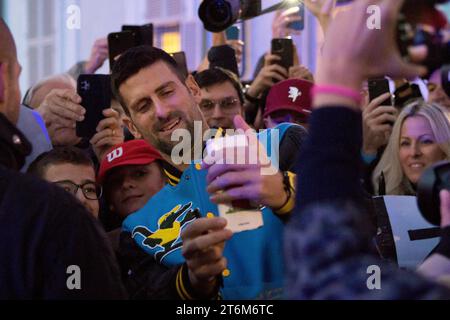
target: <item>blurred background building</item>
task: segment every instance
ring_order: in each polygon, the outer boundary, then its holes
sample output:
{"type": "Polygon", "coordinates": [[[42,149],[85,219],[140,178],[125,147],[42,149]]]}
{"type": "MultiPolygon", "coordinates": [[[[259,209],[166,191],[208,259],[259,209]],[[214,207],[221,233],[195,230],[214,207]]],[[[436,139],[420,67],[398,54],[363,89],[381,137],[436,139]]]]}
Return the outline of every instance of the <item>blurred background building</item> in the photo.
{"type": "MultiPolygon", "coordinates": [[[[93,44],[96,39],[107,36],[110,32],[118,32],[123,24],[139,24],[153,23],[155,27],[155,45],[169,52],[185,51],[190,69],[195,70],[202,60],[211,44],[211,34],[205,31],[198,15],[198,10],[201,0],[0,0],[0,15],[4,17],[11,28],[17,42],[19,58],[24,70],[21,79],[21,88],[27,88],[46,76],[66,71],[77,62],[88,58],[93,44]],[[79,24],[73,22],[79,18],[79,24]]],[[[244,62],[241,67],[242,78],[246,80],[251,79],[256,64],[261,55],[270,49],[272,14],[267,14],[241,24],[241,37],[245,44],[244,62]]],[[[307,11],[305,22],[305,29],[301,35],[293,38],[298,48],[303,63],[314,71],[316,62],[317,40],[320,36],[316,23],[307,11]]],[[[99,73],[109,73],[109,66],[105,64],[99,73]]],[[[270,3],[278,1],[262,0],[270,3]]],[[[446,10],[450,15],[450,8],[446,10]]]]}

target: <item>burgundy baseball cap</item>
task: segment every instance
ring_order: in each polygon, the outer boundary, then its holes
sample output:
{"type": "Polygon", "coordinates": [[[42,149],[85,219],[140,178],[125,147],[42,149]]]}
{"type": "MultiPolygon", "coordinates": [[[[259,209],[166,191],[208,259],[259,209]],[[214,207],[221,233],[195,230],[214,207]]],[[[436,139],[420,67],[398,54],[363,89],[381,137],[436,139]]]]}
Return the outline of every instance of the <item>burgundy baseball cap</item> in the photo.
{"type": "Polygon", "coordinates": [[[312,113],[312,91],[314,84],[309,81],[301,79],[289,79],[276,84],[271,88],[267,97],[264,118],[275,112],[284,110],[296,112],[307,117],[312,113]]]}
{"type": "Polygon", "coordinates": [[[162,160],[160,153],[152,146],[144,140],[132,140],[119,145],[114,146],[109,153],[105,156],[100,165],[97,181],[102,184],[108,172],[115,168],[130,165],[147,165],[152,163],[157,160],[162,160]]]}

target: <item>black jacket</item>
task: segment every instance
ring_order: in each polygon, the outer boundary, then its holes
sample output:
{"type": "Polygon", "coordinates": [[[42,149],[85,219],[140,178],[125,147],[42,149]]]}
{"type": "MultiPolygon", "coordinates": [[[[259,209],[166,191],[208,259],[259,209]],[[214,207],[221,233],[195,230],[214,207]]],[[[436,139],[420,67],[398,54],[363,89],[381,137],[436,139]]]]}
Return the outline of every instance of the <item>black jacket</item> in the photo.
{"type": "Polygon", "coordinates": [[[27,153],[28,142],[6,118],[0,114],[0,281],[0,300],[11,299],[41,300],[54,299],[121,299],[127,297],[121,281],[118,265],[105,234],[96,220],[73,196],[58,187],[32,177],[16,172],[27,153]],[[82,289],[76,289],[79,280],[82,289]],[[17,170],[12,170],[6,166],[12,167],[17,170]]]}
{"type": "MultiPolygon", "coordinates": [[[[186,266],[177,266],[168,268],[156,262],[154,258],[143,251],[135,242],[132,238],[130,233],[125,232],[121,234],[120,243],[120,248],[117,254],[121,267],[125,285],[127,289],[130,299],[189,300],[189,297],[202,300],[213,299],[221,299],[217,294],[209,297],[204,296],[194,291],[190,284],[186,266]],[[179,289],[182,285],[183,290],[179,289]]],[[[307,138],[307,132],[302,126],[291,126],[286,132],[280,144],[280,170],[294,172],[296,163],[300,153],[307,138]]],[[[170,173],[176,175],[175,171],[170,173]]],[[[179,171],[179,175],[183,174],[179,171]]]]}

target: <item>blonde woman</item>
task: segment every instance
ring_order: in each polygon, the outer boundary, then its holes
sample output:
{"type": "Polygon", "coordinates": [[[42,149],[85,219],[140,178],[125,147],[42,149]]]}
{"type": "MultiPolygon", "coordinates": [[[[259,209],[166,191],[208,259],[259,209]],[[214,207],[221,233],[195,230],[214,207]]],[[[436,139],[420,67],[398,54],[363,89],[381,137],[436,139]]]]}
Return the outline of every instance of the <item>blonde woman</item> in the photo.
{"type": "Polygon", "coordinates": [[[385,194],[390,195],[416,195],[416,186],[424,170],[434,163],[444,160],[450,160],[450,120],[449,115],[444,109],[435,104],[429,104],[421,100],[417,100],[406,106],[399,116],[395,124],[386,150],[374,171],[372,178],[372,183],[377,194],[380,194],[380,186],[385,186],[385,194]]]}

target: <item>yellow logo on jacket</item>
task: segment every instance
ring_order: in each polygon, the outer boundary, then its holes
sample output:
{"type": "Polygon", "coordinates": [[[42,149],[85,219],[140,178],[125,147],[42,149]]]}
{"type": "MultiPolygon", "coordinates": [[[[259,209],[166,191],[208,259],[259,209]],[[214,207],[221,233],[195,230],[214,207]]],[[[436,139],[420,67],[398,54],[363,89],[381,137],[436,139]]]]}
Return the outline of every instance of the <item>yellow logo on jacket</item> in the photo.
{"type": "Polygon", "coordinates": [[[192,202],[183,206],[178,205],[158,219],[158,228],[155,232],[144,226],[138,226],[133,230],[132,237],[135,238],[139,235],[145,238],[141,244],[153,250],[156,250],[155,255],[155,259],[159,262],[161,262],[162,258],[182,246],[182,242],[180,241],[182,228],[191,222],[200,217],[199,209],[192,210],[192,202]]]}

